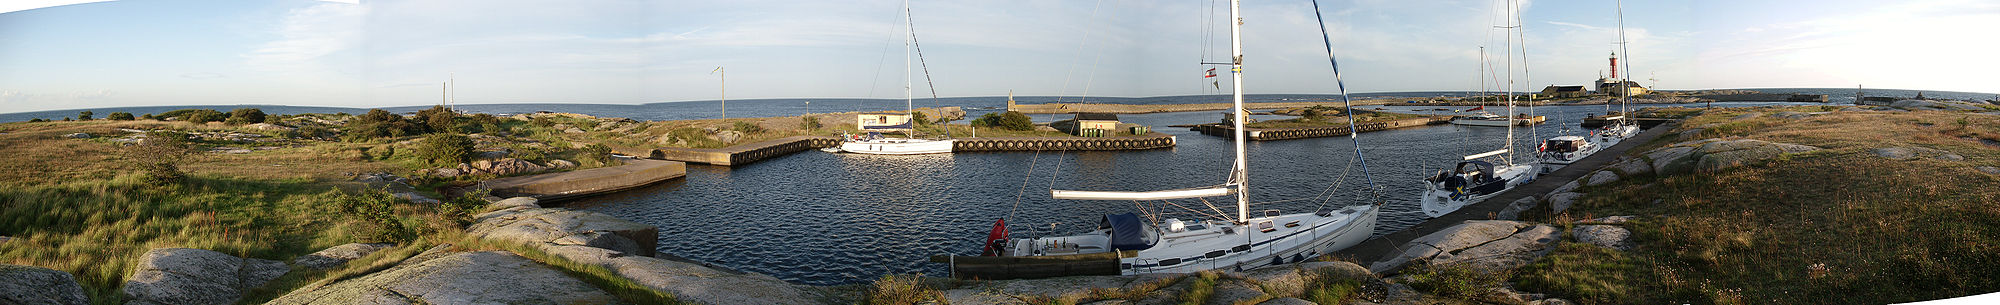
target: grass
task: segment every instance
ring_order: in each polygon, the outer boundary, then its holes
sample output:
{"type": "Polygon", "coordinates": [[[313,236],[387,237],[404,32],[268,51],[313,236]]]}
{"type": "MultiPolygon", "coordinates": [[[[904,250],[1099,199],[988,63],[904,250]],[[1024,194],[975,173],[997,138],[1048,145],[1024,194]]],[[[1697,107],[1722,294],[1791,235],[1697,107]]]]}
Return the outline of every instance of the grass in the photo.
{"type": "Polygon", "coordinates": [[[1214,293],[1214,288],[1220,279],[1220,273],[1215,271],[1205,271],[1197,273],[1187,279],[1193,281],[1187,291],[1186,291],[1179,296],[1177,304],[1190,305],[1195,305],[1204,304],[1209,297],[1214,293]]]}
{"type": "Polygon", "coordinates": [[[1494,288],[1502,287],[1508,275],[1504,273],[1486,273],[1473,270],[1463,266],[1446,264],[1432,264],[1424,262],[1413,262],[1403,271],[1411,288],[1442,298],[1471,300],[1480,298],[1494,288]]]}
{"type": "Polygon", "coordinates": [[[926,304],[934,302],[938,304],[949,304],[942,292],[934,289],[925,283],[921,275],[886,275],[871,284],[860,304],[883,305],[905,305],[926,304]]]}
{"type": "MultiPolygon", "coordinates": [[[[2000,207],[2000,191],[1991,188],[2000,178],[1973,170],[1974,166],[2000,166],[2000,151],[1985,143],[2000,135],[2000,117],[1946,112],[1837,112],[1800,119],[1782,119],[1765,116],[1735,120],[1738,114],[1824,111],[1825,106],[1718,110],[1688,119],[1680,129],[1707,127],[1700,137],[1748,138],[1821,147],[1825,150],[1715,172],[1625,181],[1593,188],[1569,213],[1596,215],[1638,215],[1647,220],[1629,225],[1641,250],[1618,256],[1565,247],[1551,257],[1564,260],[1533,266],[1544,278],[1521,278],[1551,292],[1593,303],[1798,303],[1853,304],[1897,303],[1958,297],[2000,290],[2000,207]],[[1876,157],[1869,149],[1895,146],[1930,147],[1964,155],[1966,161],[1915,160],[1899,161],[1876,157]],[[1586,275],[1605,270],[1662,275],[1610,281],[1611,274],[1586,275]]],[[[1656,141],[1632,151],[1636,154],[1670,141],[1656,141]]]]}
{"type": "MultiPolygon", "coordinates": [[[[356,242],[392,242],[403,246],[375,253],[333,271],[297,269],[244,297],[243,303],[260,303],[302,287],[316,286],[384,269],[432,244],[451,243],[468,250],[507,250],[555,267],[634,304],[673,304],[671,296],[648,289],[603,268],[571,262],[525,246],[490,244],[464,237],[461,231],[476,204],[462,200],[440,205],[410,204],[351,181],[344,173],[415,170],[406,159],[414,145],[390,138],[359,142],[335,142],[289,139],[285,148],[241,154],[197,154],[180,164],[190,177],[186,183],[158,186],[145,184],[132,165],[120,155],[121,144],[103,137],[124,137],[120,128],[252,132],[239,127],[145,120],[139,121],[96,121],[0,124],[0,195],[0,235],[13,238],[0,246],[0,263],[46,267],[72,273],[94,304],[119,304],[125,301],[120,289],[141,254],[152,249],[176,247],[207,249],[242,257],[283,261],[333,246],[356,242]],[[62,136],[77,131],[99,136],[93,139],[70,139],[62,136]]],[[[522,121],[506,121],[512,137],[484,145],[543,143],[552,147],[551,158],[573,158],[571,140],[522,121]]],[[[197,143],[205,146],[236,145],[227,143],[197,143]]]]}

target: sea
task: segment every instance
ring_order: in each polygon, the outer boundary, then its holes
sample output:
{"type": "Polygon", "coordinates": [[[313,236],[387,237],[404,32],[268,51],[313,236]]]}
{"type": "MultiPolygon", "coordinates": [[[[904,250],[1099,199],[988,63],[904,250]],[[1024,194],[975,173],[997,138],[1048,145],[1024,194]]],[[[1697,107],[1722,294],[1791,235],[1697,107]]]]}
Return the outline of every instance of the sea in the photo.
{"type": "MultiPolygon", "coordinates": [[[[1231,157],[1229,140],[1169,126],[1215,122],[1223,116],[1217,111],[1118,115],[1122,121],[1141,124],[1176,137],[1176,147],[1141,151],[1074,151],[976,152],[912,156],[876,156],[806,151],[735,167],[689,165],[687,177],[632,190],[559,203],[570,208],[604,213],[659,227],[658,252],[805,284],[826,285],[865,283],[890,274],[947,275],[946,265],[927,261],[932,255],[977,255],[983,238],[996,220],[1006,219],[1018,236],[1069,234],[1094,229],[1103,214],[1146,213],[1187,220],[1219,219],[1235,215],[1231,199],[1177,200],[1173,204],[1051,199],[1050,190],[1166,190],[1224,184],[1231,157]]],[[[1549,122],[1529,129],[1443,125],[1370,132],[1356,136],[1249,142],[1251,209],[1299,213],[1348,205],[1385,204],[1375,235],[1393,233],[1426,220],[1416,205],[1424,178],[1455,164],[1463,156],[1505,148],[1531,153],[1538,139],[1587,133],[1577,126],[1582,118],[1620,107],[1615,105],[1517,107],[1516,111],[1548,116],[1549,122]]],[[[554,111],[649,120],[709,119],[722,116],[720,100],[629,105],[579,104],[500,104],[459,106],[462,111],[501,114],[554,111]]],[[[902,100],[868,99],[761,99],[728,101],[728,117],[770,117],[814,113],[903,109],[902,100]]],[[[247,105],[103,108],[90,110],[101,116],[117,110],[139,114],[190,108],[229,109],[253,106],[271,114],[365,112],[355,108],[247,105]]],[[[960,106],[971,116],[1000,111],[1007,97],[973,97],[915,101],[917,107],[960,106]]],[[[1088,99],[1094,103],[1159,104],[1228,102],[1226,95],[1088,99]]],[[[1852,104],[1854,89],[1753,89],[1769,93],[1828,94],[1834,104],[1852,104]]],[[[1338,100],[1338,95],[1250,95],[1250,102],[1338,100]]],[[[0,114],[0,122],[73,116],[77,110],[0,114]]],[[[1462,92],[1357,93],[1356,98],[1459,96],[1462,92]]],[[[1994,98],[1994,94],[1924,91],[1926,97],[1979,100],[1994,98]]],[[[1441,115],[1438,106],[1384,105],[1385,111],[1441,115]]],[[[1718,107],[1782,105],[1827,105],[1820,103],[1752,102],[1714,104],[1718,107]]],[[[1869,89],[1869,96],[1913,97],[1917,91],[1869,89]]],[[[1024,104],[1057,101],[1057,97],[1015,97],[1024,104]]],[[[1030,115],[1038,123],[1066,119],[1068,115],[1030,115]]],[[[394,112],[412,112],[429,106],[382,108],[394,112]]],[[[1705,104],[1633,106],[1638,107],[1701,107],[1705,104]]],[[[1260,115],[1254,119],[1278,119],[1287,117],[1260,115]]],[[[1505,108],[1487,107],[1489,111],[1504,113],[1505,108]]],[[[1511,158],[1528,159],[1525,152],[1511,158]]]]}

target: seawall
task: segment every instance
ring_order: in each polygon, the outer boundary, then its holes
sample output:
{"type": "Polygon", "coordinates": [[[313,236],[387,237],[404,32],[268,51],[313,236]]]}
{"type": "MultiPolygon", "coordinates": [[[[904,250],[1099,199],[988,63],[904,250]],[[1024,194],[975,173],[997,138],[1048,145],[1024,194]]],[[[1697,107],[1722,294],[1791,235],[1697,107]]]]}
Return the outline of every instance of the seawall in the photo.
{"type": "MultiPolygon", "coordinates": [[[[953,148],[954,152],[1062,150],[1092,150],[1097,151],[1120,150],[1141,150],[1173,147],[1176,143],[1175,136],[1155,132],[1144,135],[1124,137],[991,137],[957,138],[953,148]]],[[[726,166],[745,165],[766,159],[812,149],[838,147],[842,141],[839,137],[827,136],[795,136],[716,149],[666,147],[654,149],[647,154],[647,158],[653,159],[726,166]]]]}
{"type": "MultiPolygon", "coordinates": [[[[1258,141],[1281,140],[1321,137],[1342,136],[1354,133],[1345,125],[1338,126],[1279,128],[1246,128],[1250,140],[1258,141]]],[[[1449,121],[1449,117],[1430,117],[1378,122],[1360,123],[1353,126],[1361,132],[1368,132],[1399,128],[1443,124],[1449,121]]],[[[1207,135],[1225,137],[1234,137],[1234,126],[1216,123],[1195,125],[1192,129],[1207,135]]]]}

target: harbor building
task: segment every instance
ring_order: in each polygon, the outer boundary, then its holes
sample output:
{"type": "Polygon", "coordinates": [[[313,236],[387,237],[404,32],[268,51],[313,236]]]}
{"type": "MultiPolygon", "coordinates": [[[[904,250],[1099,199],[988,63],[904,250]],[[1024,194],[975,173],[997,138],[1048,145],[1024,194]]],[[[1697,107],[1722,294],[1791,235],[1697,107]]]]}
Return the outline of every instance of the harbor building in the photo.
{"type": "Polygon", "coordinates": [[[1546,87],[1541,91],[1540,96],[1554,98],[1573,98],[1584,97],[1590,95],[1590,91],[1586,90],[1584,86],[1560,86],[1552,85],[1546,87]]]}
{"type": "Polygon", "coordinates": [[[1629,81],[1623,81],[1621,86],[1621,82],[1618,75],[1618,59],[1617,55],[1614,51],[1610,57],[1610,76],[1601,78],[1595,82],[1596,91],[1602,94],[1613,96],[1630,96],[1643,95],[1649,92],[1648,89],[1635,82],[1629,81]]]}
{"type": "Polygon", "coordinates": [[[1085,136],[1091,134],[1101,134],[1115,132],[1121,125],[1119,120],[1115,114],[1105,113],[1077,113],[1072,119],[1054,122],[1050,123],[1050,127],[1056,128],[1057,130],[1074,135],[1085,136]]]}
{"type": "Polygon", "coordinates": [[[857,129],[863,130],[884,131],[907,131],[911,128],[910,119],[910,114],[902,112],[882,111],[884,112],[869,112],[856,114],[857,129]]]}

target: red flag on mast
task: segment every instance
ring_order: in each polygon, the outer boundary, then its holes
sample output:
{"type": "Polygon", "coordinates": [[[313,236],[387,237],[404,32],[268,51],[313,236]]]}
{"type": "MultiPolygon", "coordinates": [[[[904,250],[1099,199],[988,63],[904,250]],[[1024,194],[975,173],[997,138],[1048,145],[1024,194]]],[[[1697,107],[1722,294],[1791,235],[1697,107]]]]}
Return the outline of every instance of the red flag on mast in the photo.
{"type": "Polygon", "coordinates": [[[1474,111],[1483,110],[1484,108],[1484,106],[1482,105],[1477,107],[1465,110],[1462,111],[1474,111]]]}
{"type": "Polygon", "coordinates": [[[1215,68],[1210,68],[1212,69],[1208,69],[1205,78],[1210,78],[1217,77],[1216,70],[1215,68]]]}

